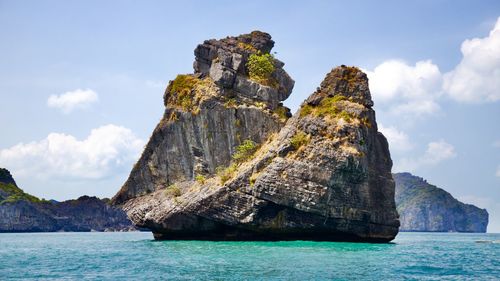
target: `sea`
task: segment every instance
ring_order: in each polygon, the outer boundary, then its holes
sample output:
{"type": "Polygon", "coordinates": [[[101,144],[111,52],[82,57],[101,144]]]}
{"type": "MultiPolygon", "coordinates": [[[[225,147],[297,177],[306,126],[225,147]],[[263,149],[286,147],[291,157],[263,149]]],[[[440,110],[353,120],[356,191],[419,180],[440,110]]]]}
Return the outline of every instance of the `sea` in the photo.
{"type": "Polygon", "coordinates": [[[154,241],[152,233],[142,232],[111,233],[16,233],[0,234],[0,280],[500,280],[500,234],[426,233],[400,233],[392,243],[384,244],[298,241],[288,242],[221,242],[199,241],[154,241]]]}

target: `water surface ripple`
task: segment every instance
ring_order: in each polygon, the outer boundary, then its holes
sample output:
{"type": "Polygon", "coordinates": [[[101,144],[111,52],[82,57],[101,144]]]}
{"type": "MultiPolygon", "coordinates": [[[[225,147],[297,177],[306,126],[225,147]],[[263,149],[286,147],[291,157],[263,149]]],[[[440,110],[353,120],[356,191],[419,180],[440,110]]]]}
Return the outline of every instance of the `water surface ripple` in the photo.
{"type": "Polygon", "coordinates": [[[500,243],[477,243],[476,241],[500,241],[500,234],[415,233],[400,233],[393,244],[314,242],[303,241],[285,242],[219,242],[197,241],[154,241],[150,233],[131,232],[127,233],[46,233],[0,234],[0,280],[143,280],[500,280],[500,243]]]}

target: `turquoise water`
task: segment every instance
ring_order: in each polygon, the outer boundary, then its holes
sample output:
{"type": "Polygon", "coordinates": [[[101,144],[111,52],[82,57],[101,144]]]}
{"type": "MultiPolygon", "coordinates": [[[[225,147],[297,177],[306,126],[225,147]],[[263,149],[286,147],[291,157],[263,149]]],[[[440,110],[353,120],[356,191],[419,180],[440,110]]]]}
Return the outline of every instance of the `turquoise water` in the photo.
{"type": "Polygon", "coordinates": [[[474,242],[478,240],[500,240],[500,234],[462,234],[400,233],[393,244],[340,243],[324,242],[214,242],[192,241],[153,241],[151,233],[56,233],[0,234],[0,280],[22,279],[43,280],[77,279],[88,280],[444,280],[500,280],[500,244],[474,242]]]}

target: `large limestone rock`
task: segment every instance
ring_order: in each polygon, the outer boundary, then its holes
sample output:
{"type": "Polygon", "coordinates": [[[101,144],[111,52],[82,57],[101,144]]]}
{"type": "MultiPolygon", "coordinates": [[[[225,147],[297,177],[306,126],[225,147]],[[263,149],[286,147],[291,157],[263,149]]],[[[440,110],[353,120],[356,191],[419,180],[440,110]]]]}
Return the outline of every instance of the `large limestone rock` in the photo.
{"type": "Polygon", "coordinates": [[[282,68],[284,64],[273,58],[274,70],[269,80],[274,83],[270,87],[251,80],[245,66],[251,54],[269,52],[274,45],[269,34],[256,31],[249,34],[217,40],[209,40],[198,46],[195,50],[194,74],[177,76],[176,80],[170,81],[164,96],[165,113],[161,121],[157,126],[139,161],[132,170],[129,178],[120,191],[114,198],[114,203],[122,203],[131,198],[165,188],[177,182],[191,180],[198,176],[209,177],[213,175],[218,167],[228,166],[236,147],[247,139],[259,144],[266,140],[271,134],[279,131],[290,114],[288,109],[279,104],[290,95],[294,82],[282,68]]]}
{"type": "Polygon", "coordinates": [[[442,189],[430,184],[422,178],[413,175],[409,173],[397,173],[393,175],[396,185],[396,191],[395,196],[398,212],[401,217],[401,224],[400,231],[439,232],[475,232],[484,233],[487,229],[489,215],[487,211],[470,204],[465,204],[457,200],[449,193],[442,189]]]}
{"type": "MultiPolygon", "coordinates": [[[[196,48],[195,75],[214,82],[204,93],[195,88],[195,112],[176,109],[172,89],[176,88],[175,81],[170,83],[166,96],[166,114],[155,131],[141,158],[123,187],[114,199],[115,203],[121,204],[133,222],[138,226],[151,229],[156,239],[271,240],[290,240],[299,239],[336,241],[340,240],[384,242],[392,240],[398,232],[399,222],[394,199],[394,184],[391,174],[391,162],[386,139],[378,132],[366,75],[356,68],[343,66],[334,69],[328,74],[318,90],[307,99],[296,114],[285,123],[275,113],[280,101],[288,96],[293,84],[282,68],[283,63],[275,63],[275,81],[284,81],[266,94],[259,93],[264,85],[247,87],[238,86],[238,79],[244,79],[246,84],[259,83],[248,78],[245,71],[245,52],[234,52],[239,49],[221,48],[227,41],[236,46],[235,37],[218,41],[210,40],[196,48]],[[234,107],[227,107],[223,103],[228,90],[236,99],[234,107]],[[213,65],[215,53],[219,56],[222,67],[213,65]],[[231,125],[237,120],[245,120],[241,127],[231,125]],[[212,133],[217,142],[208,141],[207,134],[212,133]],[[262,101],[266,107],[254,106],[262,101]],[[177,118],[168,118],[174,111],[177,118]]],[[[237,37],[243,38],[252,46],[243,49],[268,52],[272,46],[269,35],[259,32],[237,37]]]]}

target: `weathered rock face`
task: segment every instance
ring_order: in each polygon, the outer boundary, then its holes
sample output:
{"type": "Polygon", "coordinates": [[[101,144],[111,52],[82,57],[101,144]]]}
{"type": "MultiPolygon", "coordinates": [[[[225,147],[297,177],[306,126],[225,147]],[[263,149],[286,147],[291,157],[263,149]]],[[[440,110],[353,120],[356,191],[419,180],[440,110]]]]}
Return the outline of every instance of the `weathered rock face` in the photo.
{"type": "Polygon", "coordinates": [[[70,200],[62,202],[52,202],[41,200],[33,196],[23,192],[16,184],[9,172],[5,169],[0,169],[0,173],[8,174],[8,177],[0,178],[0,232],[42,232],[65,231],[114,231],[133,230],[135,229],[123,210],[119,209],[108,204],[108,200],[101,200],[95,197],[83,196],[75,200],[70,200]]]}
{"type": "Polygon", "coordinates": [[[260,83],[248,78],[248,72],[246,65],[250,56],[256,53],[269,53],[274,46],[274,42],[269,34],[257,31],[255,31],[250,34],[242,35],[235,37],[229,37],[219,40],[207,40],[202,44],[198,45],[194,52],[195,56],[194,68],[195,73],[199,73],[203,76],[209,76],[218,85],[226,89],[232,89],[237,92],[239,96],[263,101],[267,103],[267,106],[273,109],[277,107],[279,102],[285,100],[289,96],[294,85],[294,82],[283,69],[284,64],[275,58],[273,62],[275,69],[271,74],[271,79],[275,85],[271,86],[260,83]]]}
{"type": "Polygon", "coordinates": [[[473,205],[463,203],[459,201],[446,191],[428,183],[424,179],[414,176],[409,173],[398,173],[393,175],[396,185],[396,199],[397,209],[400,215],[401,224],[400,231],[444,232],[486,232],[488,221],[488,212],[473,205]]]}
{"type": "MultiPolygon", "coordinates": [[[[259,87],[251,87],[242,95],[230,76],[236,72],[235,81],[246,78],[244,64],[221,64],[226,68],[212,80],[217,81],[217,77],[226,77],[226,82],[217,82],[214,91],[202,93],[209,96],[219,95],[229,88],[238,99],[234,108],[223,107],[217,99],[212,99],[215,106],[205,107],[202,101],[198,112],[176,112],[181,117],[165,121],[172,110],[174,81],[168,87],[166,97],[166,114],[155,131],[145,151],[124,186],[114,199],[116,203],[120,203],[135,224],[152,230],[156,239],[270,240],[292,240],[299,239],[336,241],[340,240],[384,242],[392,240],[398,232],[399,223],[394,200],[394,184],[391,174],[391,162],[386,139],[378,132],[366,75],[356,68],[343,66],[334,69],[327,75],[320,88],[305,101],[298,113],[289,119],[285,125],[272,113],[279,101],[290,94],[280,88],[293,82],[280,83],[277,90],[268,95],[259,94],[259,87]],[[210,118],[216,124],[226,126],[226,134],[213,144],[206,140],[206,133],[222,131],[216,126],[199,126],[195,120],[200,115],[210,118]],[[231,127],[228,111],[237,112],[244,109],[255,118],[246,118],[241,128],[231,127]],[[185,163],[187,169],[172,173],[169,167],[185,163]],[[255,99],[266,103],[266,109],[251,106],[255,99]],[[241,139],[250,141],[226,141],[234,138],[236,133],[241,134],[241,139]],[[203,177],[199,177],[196,167],[205,167],[203,177]],[[160,131],[159,126],[170,127],[169,131],[160,131]],[[215,173],[218,166],[226,167],[215,173]],[[262,99],[263,95],[275,100],[262,99]]],[[[228,58],[239,61],[231,48],[214,51],[220,45],[237,39],[229,38],[218,41],[210,40],[196,48],[195,71],[201,76],[214,74],[214,54],[228,58]]],[[[272,44],[269,35],[257,32],[239,38],[259,37],[248,41],[252,48],[268,53],[272,44]]],[[[291,81],[287,75],[272,73],[276,81],[291,81]]]]}
{"type": "Polygon", "coordinates": [[[64,201],[63,202],[53,203],[47,207],[51,214],[55,217],[60,230],[65,231],[124,231],[137,230],[133,226],[131,222],[127,217],[124,211],[109,204],[109,199],[100,199],[96,197],[82,196],[77,199],[64,201]]]}
{"type": "Polygon", "coordinates": [[[15,202],[0,204],[0,232],[51,232],[58,231],[59,228],[56,220],[51,215],[44,211],[43,205],[23,200],[20,200],[15,202]]]}
{"type": "Polygon", "coordinates": [[[33,202],[22,200],[0,204],[0,232],[45,232],[68,231],[80,232],[97,231],[127,231],[136,229],[132,224],[123,211],[107,204],[107,202],[95,197],[83,196],[75,200],[70,200],[62,202],[33,202]]]}
{"type": "Polygon", "coordinates": [[[189,75],[180,75],[170,83],[164,95],[165,113],[163,118],[156,128],[139,161],[131,173],[129,178],[120,191],[113,199],[115,203],[122,203],[131,198],[164,188],[174,183],[187,180],[192,180],[197,176],[209,177],[214,174],[217,168],[229,165],[234,149],[246,139],[259,144],[266,140],[270,134],[278,132],[291,113],[279,103],[290,95],[294,82],[282,68],[284,64],[276,59],[272,59],[274,70],[268,80],[272,86],[267,86],[251,80],[245,66],[250,56],[270,51],[274,44],[268,34],[256,31],[249,34],[217,40],[209,40],[198,46],[195,50],[196,59],[194,64],[195,74],[189,75]]]}

